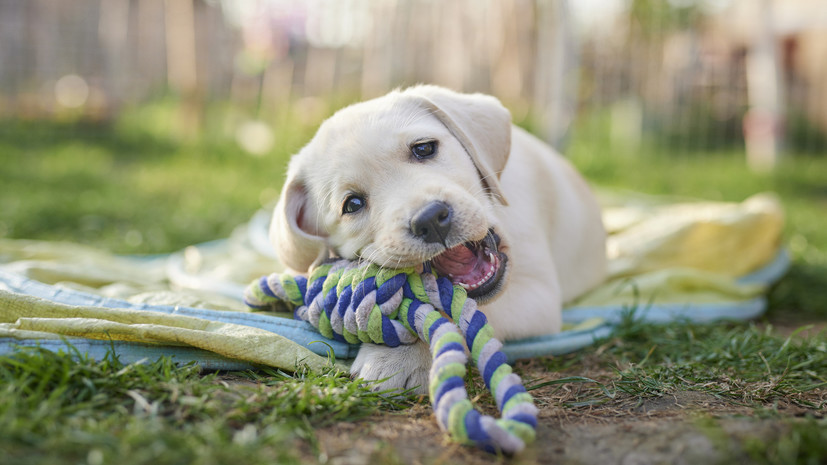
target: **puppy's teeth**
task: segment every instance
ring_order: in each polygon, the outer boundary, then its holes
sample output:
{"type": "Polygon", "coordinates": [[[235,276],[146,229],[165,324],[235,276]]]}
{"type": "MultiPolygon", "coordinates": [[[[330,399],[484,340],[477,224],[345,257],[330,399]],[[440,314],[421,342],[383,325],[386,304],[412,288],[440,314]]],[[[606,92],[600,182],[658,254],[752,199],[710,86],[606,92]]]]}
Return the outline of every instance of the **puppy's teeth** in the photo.
{"type": "Polygon", "coordinates": [[[459,285],[465,289],[468,290],[470,289],[470,286],[468,284],[460,282],[459,285]]]}

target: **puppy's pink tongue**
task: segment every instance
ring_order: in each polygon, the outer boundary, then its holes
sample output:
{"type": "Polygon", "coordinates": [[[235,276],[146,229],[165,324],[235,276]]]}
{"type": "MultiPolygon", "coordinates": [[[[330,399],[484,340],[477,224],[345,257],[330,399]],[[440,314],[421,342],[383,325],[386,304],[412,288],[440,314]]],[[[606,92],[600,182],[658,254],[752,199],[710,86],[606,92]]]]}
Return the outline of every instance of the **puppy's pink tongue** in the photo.
{"type": "Polygon", "coordinates": [[[444,252],[431,260],[437,271],[444,275],[455,276],[463,276],[471,274],[477,265],[478,259],[474,251],[463,245],[459,245],[444,252]]]}

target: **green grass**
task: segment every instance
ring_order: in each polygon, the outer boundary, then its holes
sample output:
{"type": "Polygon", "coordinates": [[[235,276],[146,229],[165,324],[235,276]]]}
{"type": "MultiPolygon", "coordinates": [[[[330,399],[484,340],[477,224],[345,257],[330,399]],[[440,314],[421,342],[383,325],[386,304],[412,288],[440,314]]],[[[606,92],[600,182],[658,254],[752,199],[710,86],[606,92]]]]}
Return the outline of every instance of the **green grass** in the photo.
{"type": "Polygon", "coordinates": [[[0,122],[0,226],[0,236],[50,240],[64,240],[94,245],[120,253],[168,253],[192,244],[227,236],[235,226],[244,222],[260,207],[276,200],[289,156],[311,137],[317,123],[276,125],[277,147],[263,156],[252,156],[240,149],[219,121],[213,122],[203,139],[189,141],[176,139],[168,121],[173,108],[164,103],[127,112],[121,122],[111,124],[5,121],[0,122]]]}
{"type": "Polygon", "coordinates": [[[548,371],[577,372],[585,357],[597,358],[589,363],[612,368],[613,376],[600,381],[575,375],[549,382],[535,384],[527,389],[579,385],[578,395],[564,404],[565,408],[599,412],[592,409],[606,406],[612,411],[642,406],[647,400],[670,397],[679,392],[696,391],[734,407],[745,407],[755,420],[773,419],[777,438],[769,441],[746,430],[741,433],[726,432],[720,422],[739,417],[721,407],[697,418],[700,427],[725,454],[730,454],[733,440],[754,464],[818,464],[827,460],[827,421],[824,417],[827,403],[827,333],[801,337],[795,333],[783,338],[768,325],[729,323],[706,325],[678,322],[662,325],[638,322],[627,317],[609,339],[597,343],[600,348],[597,355],[581,352],[544,360],[548,371]]]}
{"type": "Polygon", "coordinates": [[[386,397],[336,371],[315,374],[302,369],[294,375],[268,369],[219,376],[201,373],[196,365],[177,366],[167,358],[143,364],[122,365],[114,356],[95,362],[77,353],[54,353],[36,349],[24,351],[13,357],[0,357],[0,447],[6,464],[70,463],[181,464],[243,463],[248,464],[301,463],[297,447],[299,439],[313,438],[312,429],[338,421],[352,421],[382,410],[397,409],[407,400],[403,397],[386,397]]]}
{"type": "MultiPolygon", "coordinates": [[[[176,367],[168,359],[127,367],[112,359],[96,362],[74,355],[29,351],[12,358],[0,357],[0,449],[7,463],[233,463],[298,462],[297,446],[313,447],[313,428],[338,421],[350,421],[372,413],[398,408],[403,401],[382,398],[337,373],[282,373],[265,370],[228,376],[201,373],[193,366],[176,367]]],[[[275,200],[289,155],[310,138],[318,121],[298,118],[293,108],[271,118],[278,142],[272,152],[261,157],[248,156],[229,138],[227,113],[219,112],[207,122],[207,135],[194,141],[176,137],[169,101],[130,110],[118,122],[107,125],[49,122],[5,121],[0,130],[0,237],[70,241],[90,244],[119,253],[167,253],[194,243],[225,237],[257,209],[275,200]]],[[[684,390],[702,391],[764,415],[783,417],[776,406],[786,402],[813,412],[824,412],[824,387],[827,364],[826,335],[786,338],[755,324],[696,325],[679,323],[656,326],[627,321],[613,337],[601,343],[598,356],[589,350],[542,361],[548,371],[577,371],[587,357],[597,357],[600,366],[611,368],[612,377],[598,384],[570,377],[569,381],[590,385],[570,408],[614,402],[618,398],[646,399],[684,390]]],[[[827,227],[827,157],[792,155],[771,175],[748,172],[741,152],[673,153],[646,143],[640,151],[615,151],[599,133],[585,131],[571,141],[570,158],[593,183],[654,194],[737,202],[759,191],[777,191],[788,213],[786,241],[795,261],[789,275],[771,291],[769,321],[798,324],[827,321],[827,227]]],[[[787,421],[789,428],[777,445],[748,441],[748,451],[768,463],[805,463],[807,457],[826,458],[824,420],[787,421]]]]}
{"type": "Polygon", "coordinates": [[[822,409],[827,405],[823,400],[812,401],[805,395],[815,390],[827,387],[827,340],[817,337],[800,339],[793,336],[782,338],[772,332],[772,326],[761,328],[754,324],[744,325],[721,324],[705,325],[682,323],[655,326],[630,320],[621,325],[613,336],[607,353],[618,368],[618,378],[613,381],[613,388],[618,392],[640,397],[659,396],[677,390],[698,390],[720,397],[724,397],[744,405],[758,407],[769,405],[782,398],[807,408],[822,409]]]}
{"type": "Polygon", "coordinates": [[[823,418],[819,420],[812,418],[808,418],[802,421],[789,421],[785,423],[786,432],[778,441],[772,442],[763,441],[757,438],[748,438],[745,442],[745,449],[755,464],[782,465],[798,463],[812,465],[823,463],[827,454],[827,422],[823,418]]]}

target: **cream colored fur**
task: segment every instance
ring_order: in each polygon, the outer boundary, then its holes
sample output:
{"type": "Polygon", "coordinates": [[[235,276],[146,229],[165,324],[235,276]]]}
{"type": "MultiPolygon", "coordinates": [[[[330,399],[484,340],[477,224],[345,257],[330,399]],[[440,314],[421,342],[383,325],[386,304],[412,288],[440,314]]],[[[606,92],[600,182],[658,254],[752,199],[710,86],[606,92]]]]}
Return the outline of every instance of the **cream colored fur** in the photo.
{"type": "MultiPolygon", "coordinates": [[[[445,250],[444,244],[426,243],[410,233],[411,216],[426,203],[436,200],[449,204],[453,212],[453,223],[446,242],[450,246],[481,239],[491,227],[503,238],[500,248],[509,257],[504,290],[481,306],[500,339],[509,340],[560,332],[562,305],[603,281],[605,270],[605,235],[597,202],[584,181],[568,162],[539,140],[511,124],[509,113],[495,98],[479,94],[461,94],[433,86],[417,86],[342,109],[324,122],[313,139],[290,162],[287,179],[271,225],[271,238],[283,263],[295,271],[306,272],[311,265],[331,254],[352,259],[359,258],[390,267],[418,265],[445,250]],[[410,145],[425,138],[438,140],[438,154],[430,160],[417,160],[411,156],[410,145]],[[344,198],[354,193],[366,196],[366,207],[355,214],[342,214],[344,198]]],[[[422,342],[410,347],[391,348],[364,343],[352,368],[353,374],[371,380],[389,378],[381,388],[419,388],[419,392],[426,392],[430,355],[422,342]]]]}

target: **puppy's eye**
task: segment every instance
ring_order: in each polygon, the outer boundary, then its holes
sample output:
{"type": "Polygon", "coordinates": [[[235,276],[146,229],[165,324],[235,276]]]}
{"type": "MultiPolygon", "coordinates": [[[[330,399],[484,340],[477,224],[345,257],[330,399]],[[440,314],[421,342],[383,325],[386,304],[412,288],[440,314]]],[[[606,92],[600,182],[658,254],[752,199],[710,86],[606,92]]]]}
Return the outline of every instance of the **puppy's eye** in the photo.
{"type": "Polygon", "coordinates": [[[349,214],[354,213],[360,210],[365,207],[366,203],[365,198],[357,195],[349,195],[345,200],[343,205],[342,212],[344,214],[349,214]]]}
{"type": "Polygon", "coordinates": [[[429,141],[425,142],[417,143],[411,146],[411,151],[414,156],[418,159],[427,159],[431,158],[435,156],[437,151],[437,141],[429,141]]]}

